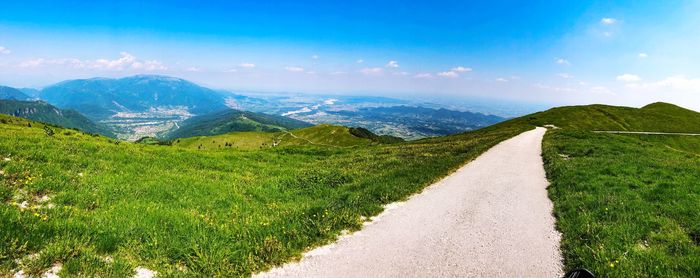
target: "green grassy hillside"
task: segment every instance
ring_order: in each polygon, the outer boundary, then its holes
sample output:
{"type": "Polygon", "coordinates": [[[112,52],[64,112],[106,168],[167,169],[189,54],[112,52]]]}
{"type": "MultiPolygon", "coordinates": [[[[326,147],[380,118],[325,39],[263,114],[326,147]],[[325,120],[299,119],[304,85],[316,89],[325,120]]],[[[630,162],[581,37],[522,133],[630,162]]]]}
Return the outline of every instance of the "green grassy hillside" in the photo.
{"type": "Polygon", "coordinates": [[[0,100],[0,113],[10,115],[26,118],[55,125],[76,129],[90,133],[101,134],[107,136],[114,137],[115,135],[105,127],[95,123],[79,113],[73,110],[62,110],[42,101],[27,101],[5,100],[0,100]]]}
{"type": "Polygon", "coordinates": [[[700,113],[663,103],[657,103],[639,109],[596,105],[592,106],[557,108],[515,121],[530,121],[536,124],[554,124],[563,128],[550,130],[545,137],[543,147],[546,171],[551,182],[550,197],[554,203],[558,229],[563,233],[562,248],[567,269],[586,267],[601,277],[689,277],[700,272],[700,174],[700,137],[684,136],[595,134],[590,130],[625,130],[679,132],[699,132],[700,113]]]}
{"type": "Polygon", "coordinates": [[[258,131],[263,132],[276,132],[299,128],[309,127],[311,124],[286,117],[266,114],[235,110],[226,110],[189,118],[181,124],[180,128],[164,136],[168,139],[182,138],[198,136],[207,136],[218,135],[233,132],[258,131]]]}
{"type": "MultiPolygon", "coordinates": [[[[137,265],[153,269],[166,276],[229,276],[246,275],[296,258],[306,249],[331,241],[344,230],[360,229],[364,218],[380,213],[383,204],[403,199],[446,175],[499,142],[532,127],[506,124],[500,128],[473,132],[451,137],[450,141],[390,144],[367,144],[361,147],[342,148],[311,144],[304,146],[284,146],[253,151],[222,149],[199,150],[168,146],[129,143],[57,129],[49,135],[41,124],[7,116],[0,117],[0,166],[0,272],[7,276],[21,268],[31,275],[40,274],[57,261],[63,264],[61,275],[123,277],[132,275],[137,265]]],[[[350,145],[364,143],[366,139],[321,140],[326,133],[345,134],[346,128],[323,127],[318,130],[306,130],[297,133],[327,143],[350,145]]]]}
{"type": "Polygon", "coordinates": [[[342,126],[324,125],[319,125],[313,127],[295,130],[283,133],[282,135],[277,138],[279,145],[283,146],[302,145],[311,144],[309,145],[330,146],[341,147],[364,146],[370,145],[374,143],[371,139],[359,137],[350,133],[350,129],[342,126]]]}
{"type": "Polygon", "coordinates": [[[269,148],[273,146],[276,137],[282,135],[278,133],[264,132],[234,132],[226,134],[213,136],[202,136],[174,139],[171,144],[174,146],[192,149],[205,150],[221,149],[244,150],[258,150],[262,148],[269,148]]]}
{"type": "Polygon", "coordinates": [[[541,126],[548,124],[552,124],[558,127],[586,130],[635,131],[676,132],[683,132],[700,133],[700,123],[697,112],[666,103],[654,103],[639,109],[635,108],[614,106],[600,105],[574,106],[554,108],[544,112],[537,113],[518,119],[518,121],[524,121],[541,126]]]}
{"type": "Polygon", "coordinates": [[[316,126],[289,131],[275,132],[234,132],[221,135],[211,136],[201,136],[176,139],[172,141],[172,145],[182,147],[201,150],[222,149],[247,150],[255,150],[266,148],[296,146],[309,146],[344,147],[366,146],[374,144],[385,144],[401,142],[400,140],[392,137],[378,136],[366,130],[362,135],[351,132],[354,129],[340,126],[324,125],[316,126]]]}
{"type": "Polygon", "coordinates": [[[700,117],[694,112],[666,104],[656,104],[640,109],[606,106],[591,106],[559,108],[513,120],[473,132],[394,144],[379,144],[367,138],[355,137],[347,127],[322,126],[278,133],[234,133],[212,137],[184,138],[169,145],[128,143],[48,126],[23,119],[0,115],[0,268],[0,274],[8,275],[21,268],[31,275],[38,275],[58,261],[64,265],[61,275],[86,276],[130,276],[138,265],[153,269],[166,276],[228,276],[247,275],[297,258],[303,251],[334,239],[341,231],[359,229],[364,218],[380,213],[383,204],[400,200],[436,181],[499,142],[538,125],[554,124],[562,128],[549,130],[542,146],[558,228],[563,234],[562,246],[566,268],[588,267],[599,276],[653,277],[658,276],[692,276],[698,272],[700,221],[699,163],[700,139],[695,137],[595,134],[591,130],[626,128],[630,130],[692,132],[700,117]],[[243,147],[247,144],[256,151],[220,147],[218,141],[243,147]],[[260,148],[261,143],[282,139],[275,148],[260,148]]]}

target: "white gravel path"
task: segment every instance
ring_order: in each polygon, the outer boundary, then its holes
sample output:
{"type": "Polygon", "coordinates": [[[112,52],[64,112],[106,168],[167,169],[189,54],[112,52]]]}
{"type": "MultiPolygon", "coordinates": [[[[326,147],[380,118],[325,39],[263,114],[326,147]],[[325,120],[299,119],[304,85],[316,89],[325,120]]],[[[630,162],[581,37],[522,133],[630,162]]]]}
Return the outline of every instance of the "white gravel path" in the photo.
{"type": "Polygon", "coordinates": [[[387,210],[360,231],[342,238],[335,243],[308,252],[300,262],[290,263],[265,273],[257,274],[258,277],[563,277],[559,245],[560,235],[555,229],[551,202],[548,198],[546,188],[548,186],[541,157],[541,142],[546,129],[538,128],[502,142],[440,182],[432,185],[403,203],[389,205],[387,210]]]}

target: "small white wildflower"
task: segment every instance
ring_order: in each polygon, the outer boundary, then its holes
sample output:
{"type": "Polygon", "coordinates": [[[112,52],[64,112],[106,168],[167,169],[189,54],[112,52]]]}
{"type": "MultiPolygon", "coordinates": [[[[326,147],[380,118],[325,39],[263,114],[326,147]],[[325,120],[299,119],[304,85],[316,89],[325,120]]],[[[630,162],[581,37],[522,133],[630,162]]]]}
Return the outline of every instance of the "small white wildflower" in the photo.
{"type": "Polygon", "coordinates": [[[42,278],[59,278],[58,273],[59,272],[60,272],[62,268],[62,264],[60,263],[56,263],[48,270],[42,275],[42,278]]]}
{"type": "Polygon", "coordinates": [[[154,278],[157,273],[157,272],[146,268],[140,267],[135,268],[136,274],[132,277],[137,278],[154,278]]]}

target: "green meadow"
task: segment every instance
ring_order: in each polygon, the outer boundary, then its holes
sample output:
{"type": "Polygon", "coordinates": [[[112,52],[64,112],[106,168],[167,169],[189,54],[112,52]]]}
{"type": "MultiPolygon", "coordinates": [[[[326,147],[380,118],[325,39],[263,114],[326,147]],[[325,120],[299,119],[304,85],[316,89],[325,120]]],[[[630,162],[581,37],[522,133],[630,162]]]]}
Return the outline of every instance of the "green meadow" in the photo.
{"type": "MultiPolygon", "coordinates": [[[[2,185],[0,211],[0,271],[9,274],[20,267],[30,274],[39,275],[58,261],[64,265],[60,275],[75,276],[130,276],[139,265],[169,276],[215,276],[248,275],[299,257],[304,250],[331,241],[344,230],[358,230],[366,218],[381,212],[383,204],[403,199],[446,175],[499,142],[527,130],[531,126],[513,125],[486,129],[454,136],[397,144],[374,144],[357,147],[332,147],[321,145],[282,146],[251,151],[228,148],[201,150],[189,147],[127,143],[35,123],[7,116],[0,116],[0,164],[2,185]]],[[[309,138],[328,143],[317,136],[309,138]]]]}
{"type": "Polygon", "coordinates": [[[553,125],[543,141],[543,154],[558,230],[562,232],[562,251],[566,270],[585,267],[601,277],[688,277],[700,273],[700,137],[678,136],[599,134],[593,130],[700,132],[700,114],[668,104],[653,104],[640,109],[597,105],[559,108],[529,115],[476,131],[409,142],[387,143],[354,136],[351,129],[326,125],[275,133],[248,132],[176,139],[168,144],[129,143],[7,116],[0,117],[0,274],[9,275],[20,268],[32,275],[39,275],[56,263],[62,263],[61,276],[131,276],[138,265],[168,276],[246,276],[298,258],[305,251],[333,240],[344,231],[360,230],[365,219],[381,212],[384,204],[404,199],[459,168],[494,145],[536,126],[553,125]]]}

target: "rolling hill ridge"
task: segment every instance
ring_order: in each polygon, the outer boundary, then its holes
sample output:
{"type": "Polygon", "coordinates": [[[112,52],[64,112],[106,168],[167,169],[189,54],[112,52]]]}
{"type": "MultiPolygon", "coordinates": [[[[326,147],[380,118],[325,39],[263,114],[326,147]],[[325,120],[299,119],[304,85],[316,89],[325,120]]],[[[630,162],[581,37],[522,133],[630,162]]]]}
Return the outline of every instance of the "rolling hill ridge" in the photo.
{"type": "Polygon", "coordinates": [[[163,136],[165,138],[169,139],[199,136],[205,136],[218,135],[233,132],[257,131],[262,132],[276,132],[313,126],[311,124],[301,121],[282,116],[273,115],[235,110],[228,109],[220,111],[190,118],[182,122],[177,129],[163,136]]]}
{"type": "Polygon", "coordinates": [[[0,100],[0,113],[29,119],[63,127],[77,129],[89,133],[99,134],[110,137],[116,136],[106,127],[95,123],[74,110],[65,110],[59,109],[43,101],[26,101],[4,100],[0,100]]]}

